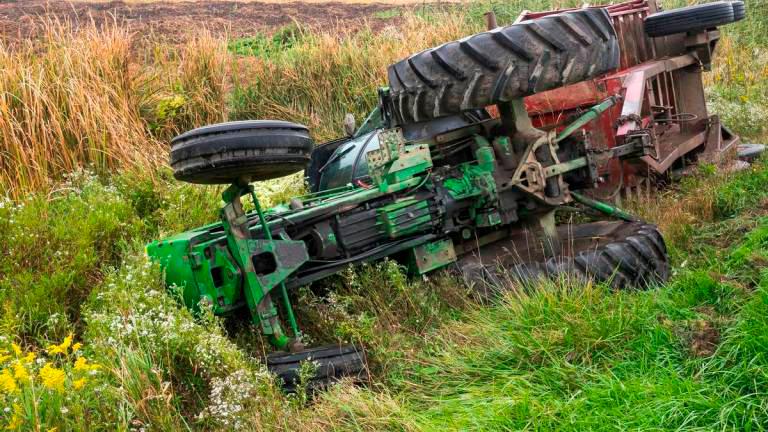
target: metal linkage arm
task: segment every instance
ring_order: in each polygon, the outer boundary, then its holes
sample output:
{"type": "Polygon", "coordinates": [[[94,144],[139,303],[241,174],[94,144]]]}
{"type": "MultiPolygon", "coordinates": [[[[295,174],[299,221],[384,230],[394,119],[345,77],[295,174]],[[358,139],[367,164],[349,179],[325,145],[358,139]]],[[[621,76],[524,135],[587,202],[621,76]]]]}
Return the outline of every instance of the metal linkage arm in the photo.
{"type": "Polygon", "coordinates": [[[244,182],[237,182],[226,189],[222,195],[225,205],[221,211],[221,220],[226,233],[228,246],[241,271],[246,302],[254,321],[258,323],[272,344],[279,349],[300,349],[299,332],[285,288],[284,280],[309,259],[304,241],[274,240],[252,186],[244,182]],[[248,220],[243,208],[241,199],[243,195],[250,195],[254,201],[265,239],[254,239],[248,226],[248,220]],[[283,298],[287,315],[295,337],[290,339],[283,330],[277,310],[271,299],[271,290],[277,286],[281,287],[280,292],[283,298]]]}

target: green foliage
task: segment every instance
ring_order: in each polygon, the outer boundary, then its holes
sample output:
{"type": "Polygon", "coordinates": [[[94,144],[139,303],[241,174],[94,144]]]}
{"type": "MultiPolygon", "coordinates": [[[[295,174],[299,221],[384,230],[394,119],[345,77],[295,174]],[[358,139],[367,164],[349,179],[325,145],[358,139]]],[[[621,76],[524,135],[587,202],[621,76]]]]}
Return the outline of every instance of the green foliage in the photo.
{"type": "Polygon", "coordinates": [[[373,17],[384,20],[389,20],[398,17],[402,15],[401,9],[397,8],[385,9],[387,10],[378,11],[373,14],[373,17]]]}
{"type": "MultiPolygon", "coordinates": [[[[764,272],[757,292],[749,295],[732,283],[712,277],[706,269],[677,270],[682,273],[665,289],[640,293],[611,293],[599,287],[573,285],[567,281],[542,285],[533,293],[511,292],[498,306],[472,311],[440,329],[391,385],[408,398],[402,420],[416,419],[418,430],[452,429],[495,430],[538,428],[545,430],[682,429],[727,429],[758,428],[768,420],[762,396],[767,389],[764,374],[766,339],[764,272]]],[[[766,252],[768,245],[762,241],[765,224],[729,252],[733,258],[720,268],[725,274],[736,274],[752,264],[737,261],[743,250],[766,252]]]]}
{"type": "Polygon", "coordinates": [[[407,277],[404,268],[391,259],[374,264],[365,264],[347,269],[333,280],[318,284],[315,290],[303,289],[298,304],[298,314],[302,319],[301,326],[317,339],[313,342],[335,341],[361,343],[367,346],[371,356],[372,366],[380,372],[386,370],[395,374],[403,355],[401,349],[421,337],[447,318],[458,315],[463,308],[469,305],[471,294],[464,285],[449,277],[442,277],[428,282],[416,281],[407,277]]]}
{"type": "Polygon", "coordinates": [[[0,376],[0,404],[6,408],[0,411],[0,424],[7,430],[49,430],[54,427],[69,430],[86,430],[92,424],[108,425],[116,420],[112,413],[92,410],[103,400],[100,390],[108,386],[108,375],[101,365],[92,362],[89,356],[84,353],[86,349],[79,343],[73,343],[73,337],[70,333],[61,343],[53,344],[45,351],[26,350],[6,337],[0,338],[0,347],[5,354],[0,355],[0,363],[4,368],[0,376]]]}
{"type": "Polygon", "coordinates": [[[156,178],[152,179],[137,173],[127,172],[113,179],[115,186],[120,193],[131,205],[136,213],[147,225],[151,231],[150,235],[143,237],[141,241],[147,240],[187,230],[213,222],[217,219],[221,200],[220,196],[224,187],[186,184],[175,180],[168,169],[157,171],[156,178]]]}
{"type": "Polygon", "coordinates": [[[768,103],[768,86],[760,88],[754,88],[747,89],[731,82],[711,86],[706,92],[711,112],[719,114],[724,124],[741,135],[748,140],[761,140],[768,135],[768,125],[764,120],[768,114],[766,107],[768,103]]]}
{"type": "Polygon", "coordinates": [[[147,230],[146,223],[137,217],[129,203],[121,198],[113,186],[105,184],[86,172],[70,174],[68,181],[48,195],[36,194],[17,204],[7,200],[0,202],[0,244],[5,246],[0,258],[0,300],[4,305],[2,319],[6,326],[14,327],[18,334],[35,339],[62,339],[71,329],[71,322],[76,322],[80,305],[89,294],[103,267],[119,264],[122,249],[130,239],[143,237],[147,230]]]}
{"type": "Polygon", "coordinates": [[[237,55],[246,56],[263,57],[265,58],[290,49],[304,38],[306,33],[297,23],[292,24],[278,29],[271,37],[261,33],[251,36],[230,41],[227,46],[229,51],[237,55]]]}
{"type": "Polygon", "coordinates": [[[176,122],[182,112],[183,107],[187,102],[186,98],[182,95],[177,94],[167,98],[159,100],[155,108],[154,117],[149,123],[149,128],[155,133],[160,133],[161,130],[176,122]]]}
{"type": "Polygon", "coordinates": [[[98,361],[113,372],[114,385],[122,389],[117,403],[131,408],[142,407],[141,411],[128,412],[128,417],[138,419],[139,423],[156,425],[165,430],[182,428],[185,422],[183,413],[195,412],[203,424],[240,428],[247,424],[244,414],[252,398],[277,393],[272,380],[263,367],[244,354],[226,336],[213,316],[198,321],[171,296],[166,291],[159,270],[148,262],[146,257],[130,256],[120,270],[111,272],[100,288],[92,294],[84,314],[86,329],[84,336],[98,356],[98,361]],[[148,392],[158,396],[142,402],[148,392]]]}
{"type": "Polygon", "coordinates": [[[716,191],[715,208],[715,215],[720,218],[731,217],[740,212],[752,211],[761,206],[765,206],[768,195],[768,188],[765,187],[768,182],[768,169],[764,160],[753,165],[748,169],[737,173],[732,180],[722,185],[716,191]]]}

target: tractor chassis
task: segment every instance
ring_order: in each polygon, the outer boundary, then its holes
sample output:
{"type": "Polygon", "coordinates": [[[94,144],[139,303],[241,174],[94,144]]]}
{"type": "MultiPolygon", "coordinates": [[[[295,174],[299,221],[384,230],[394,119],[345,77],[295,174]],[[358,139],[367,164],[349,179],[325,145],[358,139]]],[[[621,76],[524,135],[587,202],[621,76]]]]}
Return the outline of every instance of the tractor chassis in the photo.
{"type": "MultiPolygon", "coordinates": [[[[219,315],[245,305],[250,311],[254,322],[276,349],[298,352],[304,348],[287,290],[334,274],[347,265],[392,256],[404,256],[412,272],[422,274],[456,262],[457,256],[472,252],[471,244],[482,245],[502,238],[511,231],[504,227],[518,220],[516,201],[503,199],[509,193],[527,196],[531,213],[526,219],[535,225],[549,254],[557,254],[560,243],[554,219],[554,210],[559,206],[576,200],[613,215],[625,215],[612,207],[593,201],[569,190],[563,176],[571,171],[587,168],[596,175],[593,168],[613,158],[637,158],[649,153],[648,138],[639,133],[625,144],[609,149],[591,150],[585,136],[586,155],[566,161],[558,160],[558,146],[615,104],[619,98],[611,97],[591,108],[562,130],[544,132],[533,127],[520,99],[499,106],[502,118],[485,126],[502,131],[491,140],[481,134],[474,134],[475,162],[456,167],[433,167],[428,145],[406,142],[398,127],[379,131],[381,149],[366,155],[374,184],[368,188],[346,188],[318,193],[292,200],[291,207],[263,211],[248,178],[241,178],[224,191],[219,225],[210,226],[186,244],[202,275],[215,274],[218,268],[229,267],[230,277],[212,280],[197,276],[197,293],[184,299],[193,309],[208,305],[219,315]],[[376,221],[376,229],[387,238],[379,238],[379,244],[355,253],[339,253],[353,233],[342,234],[345,215],[352,210],[370,208],[367,214],[376,221]],[[456,216],[442,209],[457,203],[475,214],[470,222],[458,223],[456,216]],[[247,215],[243,210],[243,197],[251,197],[256,211],[247,215]],[[283,326],[278,305],[291,330],[291,336],[283,326]]],[[[175,259],[174,239],[152,243],[148,252],[166,262],[175,259]]],[[[387,104],[385,91],[382,103],[387,104]]]]}

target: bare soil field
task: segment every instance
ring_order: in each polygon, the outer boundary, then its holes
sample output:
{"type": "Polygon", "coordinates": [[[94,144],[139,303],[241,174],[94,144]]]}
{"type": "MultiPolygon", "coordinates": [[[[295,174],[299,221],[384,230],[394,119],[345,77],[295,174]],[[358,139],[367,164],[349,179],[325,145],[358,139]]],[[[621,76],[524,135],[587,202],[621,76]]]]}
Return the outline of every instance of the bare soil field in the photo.
{"type": "Polygon", "coordinates": [[[31,38],[38,36],[41,19],[54,18],[71,21],[75,26],[93,20],[98,25],[116,20],[125,20],[132,30],[143,34],[160,36],[171,41],[182,41],[186,34],[203,26],[215,33],[227,33],[232,37],[248,36],[260,31],[267,32],[294,22],[314,28],[355,28],[367,21],[375,30],[393,23],[397,18],[376,17],[377,12],[388,11],[411,0],[393,0],[390,4],[375,0],[363,3],[341,1],[333,2],[320,2],[313,0],[298,2],[190,1],[103,1],[81,2],[32,0],[14,1],[0,1],[0,36],[9,41],[31,38]]]}

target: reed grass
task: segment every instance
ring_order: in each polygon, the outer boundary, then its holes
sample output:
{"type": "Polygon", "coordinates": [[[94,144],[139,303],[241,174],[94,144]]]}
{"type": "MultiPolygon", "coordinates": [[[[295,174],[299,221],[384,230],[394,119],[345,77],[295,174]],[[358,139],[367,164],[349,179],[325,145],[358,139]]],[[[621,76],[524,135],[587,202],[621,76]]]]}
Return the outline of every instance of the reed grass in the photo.
{"type": "Polygon", "coordinates": [[[87,167],[101,174],[125,169],[151,174],[166,163],[169,139],[175,134],[191,128],[228,119],[265,118],[287,119],[308,124],[317,140],[331,139],[341,132],[341,120],[348,111],[363,117],[375,103],[376,87],[385,81],[386,65],[412,51],[452,39],[471,31],[461,15],[445,15],[440,26],[427,26],[424,19],[409,14],[400,30],[391,29],[375,35],[370,29],[348,34],[339,29],[310,34],[304,31],[300,43],[268,57],[242,56],[227,50],[228,40],[200,30],[187,44],[177,47],[144,41],[117,20],[106,26],[82,25],[77,33],[65,22],[54,19],[42,20],[43,38],[12,47],[0,44],[0,141],[0,193],[16,198],[35,190],[43,190],[77,168],[87,167]]]}
{"type": "Polygon", "coordinates": [[[157,167],[163,165],[167,157],[166,139],[183,128],[220,120],[226,117],[224,76],[226,52],[220,41],[203,32],[186,45],[170,52],[156,47],[156,51],[145,53],[144,60],[134,52],[136,36],[117,22],[99,28],[92,24],[74,32],[68,23],[53,18],[41,22],[44,32],[42,40],[9,47],[0,43],[0,192],[13,197],[48,188],[65,174],[87,166],[100,174],[120,169],[134,170],[152,175],[157,167]]]}

